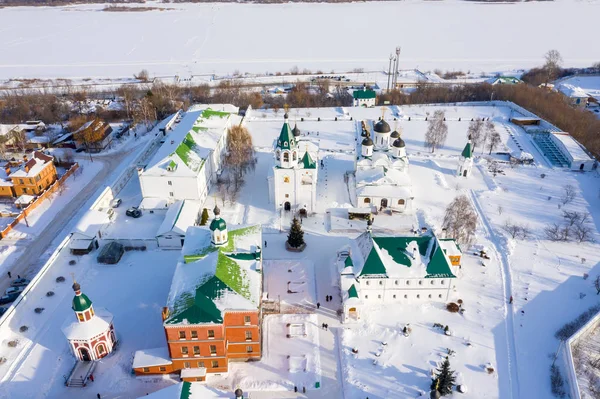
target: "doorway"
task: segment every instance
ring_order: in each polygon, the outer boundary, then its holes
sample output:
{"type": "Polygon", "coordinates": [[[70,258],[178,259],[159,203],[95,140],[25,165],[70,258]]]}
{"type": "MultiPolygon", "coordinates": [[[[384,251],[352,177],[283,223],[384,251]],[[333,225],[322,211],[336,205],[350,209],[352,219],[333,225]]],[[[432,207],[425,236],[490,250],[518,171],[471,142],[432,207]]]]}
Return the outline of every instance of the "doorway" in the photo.
{"type": "Polygon", "coordinates": [[[384,198],[384,199],[381,200],[381,206],[382,208],[386,208],[388,205],[388,200],[384,198]]]}
{"type": "Polygon", "coordinates": [[[88,350],[85,348],[79,348],[79,352],[81,360],[84,361],[91,361],[90,355],[88,350]]]}
{"type": "Polygon", "coordinates": [[[284,206],[284,210],[286,211],[290,211],[291,209],[291,205],[289,201],[287,202],[285,202],[284,206]]]}
{"type": "Polygon", "coordinates": [[[467,177],[467,170],[464,170],[463,173],[463,177],[467,177]]]}
{"type": "Polygon", "coordinates": [[[582,164],[580,166],[579,170],[583,171],[585,166],[582,162],[582,164]]]}

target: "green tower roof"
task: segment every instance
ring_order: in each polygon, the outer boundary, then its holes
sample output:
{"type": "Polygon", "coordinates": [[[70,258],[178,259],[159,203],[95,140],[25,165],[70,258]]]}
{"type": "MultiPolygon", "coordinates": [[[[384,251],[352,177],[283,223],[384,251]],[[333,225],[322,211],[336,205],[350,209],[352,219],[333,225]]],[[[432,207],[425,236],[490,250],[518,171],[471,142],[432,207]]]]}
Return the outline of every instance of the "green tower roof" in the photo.
{"type": "Polygon", "coordinates": [[[467,158],[472,158],[473,149],[470,141],[468,141],[461,154],[462,157],[467,158]]]}
{"type": "Polygon", "coordinates": [[[80,294],[82,295],[77,295],[73,298],[72,305],[72,309],[77,312],[82,312],[90,308],[92,304],[92,301],[84,294],[80,294]]]}
{"type": "Polygon", "coordinates": [[[211,231],[219,230],[222,231],[226,230],[226,222],[221,218],[214,218],[209,227],[211,231]]]}
{"type": "Polygon", "coordinates": [[[277,147],[283,150],[289,150],[295,148],[297,143],[288,122],[287,113],[284,119],[284,123],[279,136],[277,144],[277,147]]]}
{"type": "Polygon", "coordinates": [[[302,159],[303,167],[303,168],[308,169],[315,169],[316,167],[316,162],[313,160],[308,151],[306,151],[302,159]]]}
{"type": "Polygon", "coordinates": [[[358,294],[356,288],[354,284],[352,284],[348,291],[349,298],[358,298],[358,294]]]}

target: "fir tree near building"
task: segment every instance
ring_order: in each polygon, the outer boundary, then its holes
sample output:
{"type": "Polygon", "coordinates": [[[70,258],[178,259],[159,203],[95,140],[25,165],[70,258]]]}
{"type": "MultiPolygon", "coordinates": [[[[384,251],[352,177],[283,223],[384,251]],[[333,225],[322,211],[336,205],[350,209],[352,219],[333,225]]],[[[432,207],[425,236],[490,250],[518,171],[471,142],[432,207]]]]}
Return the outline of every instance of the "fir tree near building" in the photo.
{"type": "Polygon", "coordinates": [[[436,376],[432,379],[431,390],[434,392],[438,392],[441,396],[445,396],[451,394],[454,386],[456,377],[454,375],[454,371],[450,369],[450,363],[448,357],[446,358],[440,367],[436,371],[436,376]]]}
{"type": "Polygon", "coordinates": [[[303,235],[304,235],[301,225],[298,219],[294,216],[291,226],[290,232],[288,236],[288,239],[286,243],[286,247],[291,250],[298,251],[302,251],[306,246],[303,235]]]}
{"type": "Polygon", "coordinates": [[[202,226],[206,225],[209,218],[208,208],[204,208],[202,212],[201,217],[200,225],[202,226]]]}

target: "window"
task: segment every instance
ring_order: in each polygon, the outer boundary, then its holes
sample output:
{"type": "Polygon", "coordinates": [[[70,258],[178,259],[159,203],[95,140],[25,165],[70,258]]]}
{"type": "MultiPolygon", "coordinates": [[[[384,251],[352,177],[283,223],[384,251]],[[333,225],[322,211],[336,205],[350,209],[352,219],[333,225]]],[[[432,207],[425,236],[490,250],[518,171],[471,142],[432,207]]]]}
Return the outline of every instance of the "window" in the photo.
{"type": "Polygon", "coordinates": [[[395,285],[399,285],[399,281],[397,280],[395,280],[395,285]]]}
{"type": "Polygon", "coordinates": [[[365,299],[368,299],[368,295],[365,295],[365,299]]]}
{"type": "Polygon", "coordinates": [[[253,351],[253,347],[251,346],[247,346],[246,349],[247,353],[252,353],[253,351]]]}
{"type": "Polygon", "coordinates": [[[79,321],[82,322],[84,321],[84,317],[83,314],[79,313],[77,315],[79,321]]]}
{"type": "Polygon", "coordinates": [[[40,185],[38,185],[38,189],[41,190],[42,188],[42,186],[40,185]]]}
{"type": "Polygon", "coordinates": [[[24,184],[24,183],[23,179],[20,179],[20,184],[24,184]]]}
{"type": "Polygon", "coordinates": [[[285,194],[285,198],[289,198],[289,194],[285,194]]]}
{"type": "Polygon", "coordinates": [[[144,373],[147,373],[151,370],[147,367],[144,367],[143,370],[144,373]]]}
{"type": "Polygon", "coordinates": [[[197,331],[193,330],[195,331],[191,331],[191,337],[192,339],[196,339],[198,338],[198,334],[197,331]]]}
{"type": "Polygon", "coordinates": [[[383,281],[380,280],[379,283],[379,285],[383,285],[383,281]]]}
{"type": "Polygon", "coordinates": [[[219,366],[219,365],[218,361],[212,361],[211,364],[212,368],[218,368],[219,366]]]}
{"type": "Polygon", "coordinates": [[[172,192],[171,192],[168,194],[172,197],[174,197],[174,193],[172,192]]]}
{"type": "Polygon", "coordinates": [[[445,284],[445,280],[441,280],[441,284],[444,285],[445,284]]]}
{"type": "Polygon", "coordinates": [[[370,198],[365,198],[364,201],[364,203],[370,203],[370,198]]]}
{"type": "Polygon", "coordinates": [[[417,294],[416,298],[417,297],[418,300],[420,298],[420,294],[417,294]]]}
{"type": "Polygon", "coordinates": [[[181,353],[184,355],[188,355],[188,347],[186,346],[182,347],[181,348],[181,353]]]}
{"type": "Polygon", "coordinates": [[[419,285],[422,285],[422,280],[419,280],[419,285]]]}
{"type": "Polygon", "coordinates": [[[215,334],[214,336],[214,330],[208,330],[208,338],[214,338],[215,334]]]}
{"type": "Polygon", "coordinates": [[[432,279],[430,282],[431,285],[434,285],[435,281],[435,280],[432,279]]]}
{"type": "Polygon", "coordinates": [[[398,199],[398,205],[405,205],[405,201],[404,199],[400,199],[399,201],[398,199]]]}
{"type": "Polygon", "coordinates": [[[105,353],[105,349],[104,345],[100,345],[98,348],[98,351],[100,355],[104,354],[105,353]]]}
{"type": "Polygon", "coordinates": [[[166,372],[166,367],[162,366],[160,366],[159,369],[159,371],[164,372],[166,372]]]}
{"type": "Polygon", "coordinates": [[[396,299],[396,295],[393,295],[393,299],[396,299]]]}
{"type": "Polygon", "coordinates": [[[39,175],[35,177],[35,180],[36,182],[40,180],[41,178],[41,176],[39,175]]]}
{"type": "Polygon", "coordinates": [[[189,368],[191,367],[189,362],[184,362],[183,365],[184,368],[189,368]]]}
{"type": "Polygon", "coordinates": [[[203,377],[198,377],[197,376],[196,381],[203,381],[203,377]]]}
{"type": "Polygon", "coordinates": [[[439,296],[440,300],[442,298],[442,294],[439,294],[438,298],[439,296]]]}
{"type": "Polygon", "coordinates": [[[168,181],[168,185],[172,186],[172,181],[168,181]]]}
{"type": "Polygon", "coordinates": [[[186,337],[185,331],[179,331],[179,339],[185,339],[186,337]]]}
{"type": "Polygon", "coordinates": [[[245,339],[248,340],[252,340],[252,332],[250,331],[246,331],[245,334],[245,339]]]}
{"type": "Polygon", "coordinates": [[[365,282],[367,286],[369,285],[369,281],[367,281],[365,282]]]}
{"type": "Polygon", "coordinates": [[[429,293],[428,298],[431,299],[432,297],[431,293],[430,295],[429,293]]]}
{"type": "Polygon", "coordinates": [[[27,190],[27,188],[23,188],[23,193],[27,193],[28,188],[27,190]]]}
{"type": "Polygon", "coordinates": [[[410,281],[408,279],[406,282],[406,285],[410,285],[410,281]]]}
{"type": "MultiPolygon", "coordinates": [[[[283,161],[285,162],[289,162],[289,154],[288,152],[284,152],[283,155],[283,161]]],[[[287,142],[285,142],[286,147],[287,146],[287,142]]]]}
{"type": "Polygon", "coordinates": [[[297,157],[296,152],[293,152],[292,160],[295,161],[296,161],[297,157]]]}
{"type": "Polygon", "coordinates": [[[199,361],[197,364],[199,368],[204,368],[205,366],[205,365],[204,361],[199,361]]]}
{"type": "Polygon", "coordinates": [[[378,295],[378,299],[381,299],[381,295],[378,295]]]}
{"type": "Polygon", "coordinates": [[[289,183],[290,181],[290,180],[289,176],[284,176],[284,180],[283,178],[284,183],[289,183]]]}
{"type": "Polygon", "coordinates": [[[196,355],[200,355],[200,350],[199,346],[194,346],[193,349],[193,354],[196,355]]]}
{"type": "Polygon", "coordinates": [[[216,355],[217,350],[216,349],[216,345],[210,345],[210,351],[211,355],[216,355]]]}
{"type": "Polygon", "coordinates": [[[244,323],[246,324],[250,324],[251,322],[251,317],[249,316],[244,316],[244,323]]]}
{"type": "Polygon", "coordinates": [[[404,297],[406,299],[409,297],[405,294],[404,297]]]}

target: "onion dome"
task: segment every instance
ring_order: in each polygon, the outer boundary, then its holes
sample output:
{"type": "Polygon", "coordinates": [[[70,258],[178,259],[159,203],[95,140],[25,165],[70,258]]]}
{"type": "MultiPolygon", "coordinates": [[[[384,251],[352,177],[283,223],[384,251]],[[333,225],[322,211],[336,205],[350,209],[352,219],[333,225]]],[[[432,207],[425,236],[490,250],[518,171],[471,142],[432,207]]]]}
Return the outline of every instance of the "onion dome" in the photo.
{"type": "Polygon", "coordinates": [[[381,119],[380,121],[376,123],[374,127],[374,131],[378,133],[389,133],[391,130],[389,125],[385,120],[381,119]]]}
{"type": "Polygon", "coordinates": [[[391,134],[390,136],[393,140],[394,139],[400,138],[400,135],[398,131],[394,130],[391,134]]]}
{"type": "Polygon", "coordinates": [[[221,218],[214,218],[209,227],[211,231],[219,230],[222,231],[226,230],[226,222],[221,218]]]}
{"type": "Polygon", "coordinates": [[[81,293],[81,288],[79,284],[75,282],[72,287],[76,294],[72,301],[72,309],[77,312],[82,312],[88,310],[92,306],[92,302],[86,295],[81,293]]]}
{"type": "Polygon", "coordinates": [[[220,210],[216,204],[215,205],[215,206],[213,210],[215,216],[219,216],[220,214],[220,210]]]}
{"type": "Polygon", "coordinates": [[[393,143],[393,147],[397,148],[401,148],[405,147],[405,143],[401,138],[397,138],[393,143]]]}
{"type": "Polygon", "coordinates": [[[295,124],[293,130],[292,128],[292,133],[294,137],[299,137],[301,133],[299,127],[298,129],[297,124],[295,124]]]}
{"type": "Polygon", "coordinates": [[[362,144],[364,146],[373,146],[374,144],[370,137],[369,138],[368,136],[363,139],[362,144]]]}

